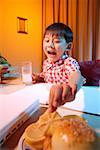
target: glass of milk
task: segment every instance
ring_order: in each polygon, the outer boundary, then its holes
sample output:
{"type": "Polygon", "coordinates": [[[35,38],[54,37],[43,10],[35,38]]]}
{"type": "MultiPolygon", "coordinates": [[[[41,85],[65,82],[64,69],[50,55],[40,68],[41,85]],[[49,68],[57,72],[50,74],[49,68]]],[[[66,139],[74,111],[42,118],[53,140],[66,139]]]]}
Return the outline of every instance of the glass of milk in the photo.
{"type": "Polygon", "coordinates": [[[22,72],[22,82],[26,84],[27,85],[32,84],[32,62],[30,61],[25,61],[23,62],[22,63],[22,70],[21,68],[22,72]]]}

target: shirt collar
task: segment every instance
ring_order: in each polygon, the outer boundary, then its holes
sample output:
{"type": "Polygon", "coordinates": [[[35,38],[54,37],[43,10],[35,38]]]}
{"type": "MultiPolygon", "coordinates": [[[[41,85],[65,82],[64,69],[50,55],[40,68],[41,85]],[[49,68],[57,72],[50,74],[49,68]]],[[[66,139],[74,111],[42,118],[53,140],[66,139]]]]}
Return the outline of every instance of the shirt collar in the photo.
{"type": "Polygon", "coordinates": [[[48,59],[48,65],[49,67],[57,65],[59,66],[59,65],[63,64],[65,59],[69,57],[68,56],[67,54],[63,54],[63,55],[58,61],[54,62],[53,62],[48,59]]]}

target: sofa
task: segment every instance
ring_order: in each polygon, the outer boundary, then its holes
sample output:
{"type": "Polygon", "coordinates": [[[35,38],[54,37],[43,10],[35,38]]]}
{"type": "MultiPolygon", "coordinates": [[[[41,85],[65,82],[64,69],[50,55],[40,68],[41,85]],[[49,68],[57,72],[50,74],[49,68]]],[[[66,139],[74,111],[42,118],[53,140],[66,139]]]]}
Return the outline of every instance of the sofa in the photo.
{"type": "Polygon", "coordinates": [[[100,86],[100,59],[92,61],[85,61],[79,62],[80,68],[82,74],[86,79],[86,84],[85,82],[84,86],[100,86]]]}

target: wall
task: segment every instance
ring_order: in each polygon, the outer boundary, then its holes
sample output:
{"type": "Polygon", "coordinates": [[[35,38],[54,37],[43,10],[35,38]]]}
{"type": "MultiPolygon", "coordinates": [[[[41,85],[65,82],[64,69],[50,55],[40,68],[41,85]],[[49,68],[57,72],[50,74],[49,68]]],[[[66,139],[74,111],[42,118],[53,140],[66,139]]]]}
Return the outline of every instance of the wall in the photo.
{"type": "Polygon", "coordinates": [[[7,58],[9,62],[13,65],[18,65],[22,63],[20,62],[27,60],[31,60],[33,64],[33,71],[36,72],[40,72],[41,70],[42,51],[41,40],[41,36],[42,32],[41,28],[42,28],[41,14],[42,10],[41,6],[41,0],[3,0],[5,1],[0,1],[0,29],[1,27],[0,33],[0,52],[2,52],[3,56],[7,58]],[[28,34],[17,33],[17,17],[21,17],[29,19],[28,20],[28,34]]]}
{"type": "Polygon", "coordinates": [[[3,18],[2,19],[3,15],[2,16],[3,8],[2,6],[4,5],[2,3],[4,2],[0,1],[0,53],[4,52],[3,51],[3,42],[2,37],[3,39],[2,35],[3,31],[2,32],[3,28],[2,26],[3,26],[2,22],[3,18]]]}

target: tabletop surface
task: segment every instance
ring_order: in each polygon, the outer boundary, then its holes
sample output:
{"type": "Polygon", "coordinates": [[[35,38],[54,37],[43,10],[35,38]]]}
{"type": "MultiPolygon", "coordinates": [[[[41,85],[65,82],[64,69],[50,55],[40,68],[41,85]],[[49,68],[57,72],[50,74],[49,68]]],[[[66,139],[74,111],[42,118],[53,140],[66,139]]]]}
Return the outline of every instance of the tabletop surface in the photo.
{"type": "MultiPolygon", "coordinates": [[[[5,127],[9,126],[16,122],[16,121],[23,112],[26,113],[27,108],[31,109],[40,103],[42,104],[46,104],[48,103],[48,99],[50,88],[53,85],[45,83],[40,83],[32,85],[27,86],[21,83],[19,84],[17,81],[15,84],[10,82],[10,84],[6,85],[0,85],[0,132],[5,130],[5,127]],[[13,123],[11,122],[14,121],[13,123]]],[[[63,105],[63,108],[67,108],[75,110],[82,112],[85,112],[99,116],[100,116],[100,87],[90,87],[84,86],[77,92],[75,100],[73,102],[65,103],[67,104],[63,105]]],[[[28,110],[29,112],[30,114],[30,110],[28,110]]]]}

